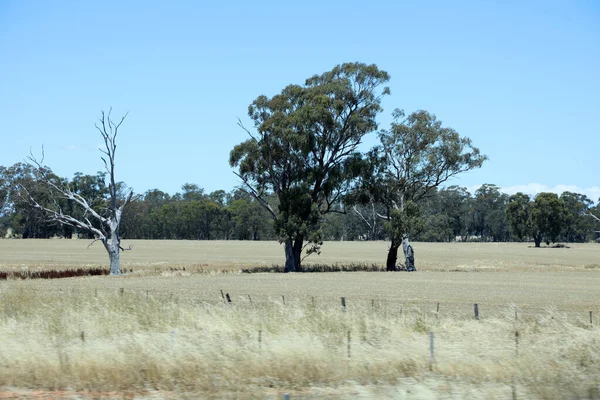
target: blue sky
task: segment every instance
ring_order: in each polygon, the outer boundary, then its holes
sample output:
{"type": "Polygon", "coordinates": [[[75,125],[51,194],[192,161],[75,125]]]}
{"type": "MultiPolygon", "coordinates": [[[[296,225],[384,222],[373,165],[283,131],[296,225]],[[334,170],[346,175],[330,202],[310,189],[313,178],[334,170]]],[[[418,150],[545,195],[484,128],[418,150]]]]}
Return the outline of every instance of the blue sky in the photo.
{"type": "MultiPolygon", "coordinates": [[[[233,1],[213,2],[189,1],[60,1],[48,2],[1,0],[0,9],[0,165],[10,166],[45,145],[46,163],[62,176],[71,177],[75,172],[94,173],[103,167],[97,147],[102,143],[93,125],[102,110],[112,106],[115,117],[130,112],[118,140],[117,177],[141,193],[155,187],[173,194],[186,182],[195,183],[209,191],[220,189],[231,190],[238,182],[227,162],[230,149],[247,137],[236,124],[238,116],[249,125],[246,115],[248,105],[260,94],[273,95],[285,87],[347,61],[374,63],[391,74],[391,95],[385,99],[379,127],[387,128],[393,108],[428,110],[461,134],[469,137],[491,159],[479,170],[465,174],[449,183],[474,188],[484,183],[494,183],[509,191],[573,190],[588,194],[596,202],[600,196],[598,165],[600,150],[600,3],[593,1],[441,1],[437,2],[365,1],[233,1]]],[[[364,150],[377,143],[374,133],[365,139],[364,150]]]]}

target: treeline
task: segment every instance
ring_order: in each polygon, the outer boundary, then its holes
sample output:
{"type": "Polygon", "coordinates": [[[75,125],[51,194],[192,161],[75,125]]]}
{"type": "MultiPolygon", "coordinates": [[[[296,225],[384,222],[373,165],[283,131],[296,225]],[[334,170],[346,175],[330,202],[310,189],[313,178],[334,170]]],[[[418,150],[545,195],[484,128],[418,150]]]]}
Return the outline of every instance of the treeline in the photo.
{"type": "MultiPolygon", "coordinates": [[[[585,242],[599,239],[599,224],[587,215],[591,212],[600,215],[600,206],[582,194],[565,192],[559,196],[552,193],[541,193],[532,198],[522,192],[511,196],[501,192],[497,185],[485,184],[471,194],[465,187],[453,186],[434,191],[419,204],[420,221],[412,233],[412,240],[436,242],[465,241],[500,242],[513,241],[533,241],[538,245],[544,242],[585,242]]],[[[246,240],[276,240],[278,235],[267,212],[254,197],[239,188],[228,192],[221,190],[207,193],[197,184],[184,184],[181,192],[171,195],[158,189],[151,190],[137,196],[127,207],[121,226],[121,236],[126,239],[246,240]]],[[[0,197],[3,201],[0,217],[0,233],[3,237],[10,233],[14,237],[31,238],[74,237],[92,238],[86,233],[80,233],[70,226],[49,222],[42,211],[34,207],[22,194],[28,194],[43,202],[58,205],[64,212],[85,219],[84,212],[71,200],[54,197],[48,186],[37,179],[33,168],[29,164],[19,163],[7,168],[0,166],[0,197]]],[[[382,204],[345,204],[339,203],[336,212],[324,216],[321,227],[324,240],[388,240],[385,216],[388,211],[382,204]]],[[[67,184],[100,212],[107,208],[108,189],[105,184],[105,172],[94,175],[75,174],[70,180],[53,176],[57,184],[67,184]]],[[[269,201],[274,208],[278,206],[276,196],[269,196],[269,201]]],[[[126,193],[125,185],[121,184],[120,191],[126,193]]]]}

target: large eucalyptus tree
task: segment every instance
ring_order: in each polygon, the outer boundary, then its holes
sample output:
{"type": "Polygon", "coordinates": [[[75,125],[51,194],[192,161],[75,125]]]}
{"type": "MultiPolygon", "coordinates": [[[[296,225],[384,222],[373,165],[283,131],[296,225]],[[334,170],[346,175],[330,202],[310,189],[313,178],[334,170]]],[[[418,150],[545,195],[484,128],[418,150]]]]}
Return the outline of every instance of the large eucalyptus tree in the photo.
{"type": "Polygon", "coordinates": [[[381,97],[389,93],[389,89],[383,86],[389,79],[389,75],[376,66],[359,63],[346,63],[337,66],[330,71],[308,78],[303,85],[289,85],[274,97],[260,96],[249,106],[248,114],[254,123],[254,130],[244,128],[250,138],[235,146],[230,155],[230,165],[237,168],[237,174],[242,181],[242,187],[256,198],[268,211],[285,251],[285,272],[301,271],[302,251],[309,244],[307,254],[318,252],[322,243],[320,228],[321,217],[325,214],[336,211],[335,206],[350,187],[352,180],[357,174],[357,165],[361,157],[357,149],[364,135],[377,129],[376,117],[381,110],[381,97]],[[267,196],[273,192],[279,202],[275,205],[267,201],[267,196]]]}

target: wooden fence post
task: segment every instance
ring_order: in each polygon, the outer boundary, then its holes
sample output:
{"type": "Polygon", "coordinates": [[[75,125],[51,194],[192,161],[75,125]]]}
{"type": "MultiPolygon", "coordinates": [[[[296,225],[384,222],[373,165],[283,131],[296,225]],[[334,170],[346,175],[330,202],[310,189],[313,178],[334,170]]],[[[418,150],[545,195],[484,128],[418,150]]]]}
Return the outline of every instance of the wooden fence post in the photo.
{"type": "Polygon", "coordinates": [[[343,312],[346,312],[346,301],[345,297],[341,297],[341,301],[342,309],[343,312]]]}
{"type": "Polygon", "coordinates": [[[478,303],[475,303],[474,306],[474,315],[476,320],[479,320],[479,310],[478,303]]]}
{"type": "Polygon", "coordinates": [[[351,332],[349,329],[347,332],[347,354],[348,358],[351,358],[351,332]]]}
{"type": "MultiPolygon", "coordinates": [[[[519,356],[519,332],[515,330],[515,355],[517,359],[519,356]]],[[[517,390],[516,377],[513,377],[512,386],[512,398],[513,400],[517,400],[517,390]]]]}
{"type": "Polygon", "coordinates": [[[434,335],[433,331],[430,331],[429,334],[430,350],[429,365],[429,370],[432,371],[433,369],[433,364],[435,359],[434,354],[434,335]]]}
{"type": "Polygon", "coordinates": [[[262,349],[262,330],[259,330],[258,333],[258,337],[259,351],[263,350],[262,349]]]}
{"type": "Polygon", "coordinates": [[[591,311],[589,311],[589,314],[590,326],[593,326],[593,312],[591,311]]]}
{"type": "Polygon", "coordinates": [[[231,303],[232,301],[230,296],[229,293],[226,293],[226,298],[228,303],[231,303]]]}
{"type": "Polygon", "coordinates": [[[439,317],[440,304],[438,301],[436,309],[436,318],[440,318],[439,317]]]}

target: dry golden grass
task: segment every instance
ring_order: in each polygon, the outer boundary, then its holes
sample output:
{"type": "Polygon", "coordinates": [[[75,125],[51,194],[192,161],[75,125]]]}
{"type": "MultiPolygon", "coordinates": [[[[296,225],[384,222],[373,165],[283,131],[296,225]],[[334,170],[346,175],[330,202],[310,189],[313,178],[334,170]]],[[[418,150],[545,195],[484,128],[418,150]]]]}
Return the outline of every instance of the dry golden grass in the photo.
{"type": "MultiPolygon", "coordinates": [[[[92,277],[51,280],[0,281],[0,385],[5,395],[35,397],[38,389],[51,398],[279,398],[286,391],[294,398],[511,398],[514,387],[519,398],[600,398],[600,348],[598,320],[589,325],[589,310],[600,319],[597,296],[600,279],[597,245],[574,245],[569,249],[531,249],[521,244],[416,244],[418,273],[394,273],[242,274],[217,271],[238,271],[243,266],[282,263],[282,248],[273,243],[139,241],[123,256],[124,266],[135,270],[125,277],[92,277]],[[435,334],[435,362],[429,371],[429,331],[435,334]],[[478,302],[482,320],[473,320],[473,305],[478,302]],[[231,294],[234,303],[223,304],[221,290],[231,294]],[[339,297],[346,296],[347,312],[342,312],[339,297]],[[516,356],[515,332],[520,334],[519,352],[516,356]],[[348,331],[350,335],[350,358],[348,354],[348,331]]],[[[94,266],[106,264],[104,249],[96,245],[88,250],[86,242],[59,240],[33,241],[0,241],[0,269],[94,266]]],[[[326,243],[318,262],[375,262],[385,255],[386,243],[326,243]]]]}
{"type": "MultiPolygon", "coordinates": [[[[526,243],[414,243],[418,269],[425,271],[459,271],[550,270],[581,269],[587,266],[598,265],[600,246],[596,244],[573,244],[568,248],[532,248],[526,243]]],[[[154,241],[131,240],[122,242],[125,247],[132,245],[134,250],[123,253],[122,260],[123,267],[137,269],[166,269],[183,266],[208,270],[238,270],[243,267],[283,264],[283,247],[276,242],[230,241],[154,241]]],[[[0,271],[12,268],[54,268],[88,266],[107,266],[108,260],[106,252],[99,242],[87,248],[90,241],[79,240],[50,239],[46,240],[0,240],[0,271]]],[[[384,264],[388,242],[375,242],[327,242],[323,245],[322,254],[308,257],[305,263],[354,263],[363,262],[384,264]]]]}
{"type": "Polygon", "coordinates": [[[122,391],[194,397],[263,398],[289,391],[297,398],[326,394],[331,397],[396,398],[412,394],[417,397],[510,398],[514,381],[518,394],[524,398],[564,398],[570,395],[589,396],[600,384],[600,342],[596,340],[598,327],[590,328],[584,318],[571,322],[572,316],[549,308],[514,321],[514,309],[507,307],[494,318],[486,317],[479,321],[444,310],[437,319],[435,313],[413,305],[401,309],[394,303],[349,302],[347,313],[338,304],[326,303],[320,298],[314,303],[288,297],[285,306],[280,298],[250,300],[235,296],[231,305],[157,293],[146,297],[145,293],[104,291],[85,296],[79,291],[41,291],[21,286],[2,288],[0,331],[3,342],[0,352],[0,386],[110,393],[122,391]],[[429,371],[428,334],[435,331],[436,349],[434,367],[429,371]],[[520,332],[519,354],[517,357],[514,337],[515,330],[520,332]]]}

